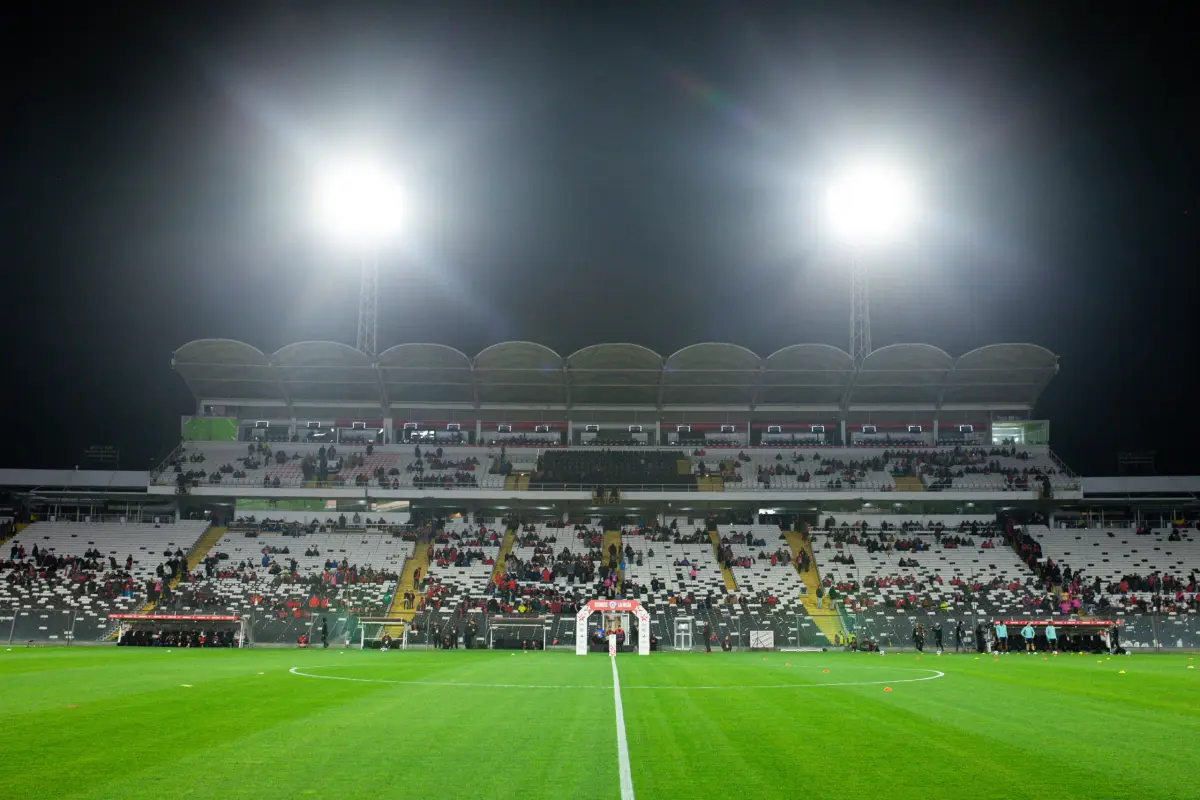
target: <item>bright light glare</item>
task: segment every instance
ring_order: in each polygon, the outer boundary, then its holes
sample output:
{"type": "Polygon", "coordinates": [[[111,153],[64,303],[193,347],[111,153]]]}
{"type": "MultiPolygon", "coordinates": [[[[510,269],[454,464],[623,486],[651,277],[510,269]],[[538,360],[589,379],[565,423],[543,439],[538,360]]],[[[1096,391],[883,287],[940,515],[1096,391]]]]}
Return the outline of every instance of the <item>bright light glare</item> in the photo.
{"type": "Polygon", "coordinates": [[[826,208],[832,233],[841,243],[856,247],[874,247],[892,243],[904,236],[911,228],[917,215],[917,197],[911,181],[904,173],[889,165],[865,162],[849,170],[829,189],[826,199],[826,208]]]}
{"type": "Polygon", "coordinates": [[[405,199],[399,185],[385,168],[370,159],[359,158],[342,162],[329,167],[320,175],[315,187],[315,212],[318,224],[340,245],[357,248],[377,248],[400,234],[406,219],[405,199]]]}

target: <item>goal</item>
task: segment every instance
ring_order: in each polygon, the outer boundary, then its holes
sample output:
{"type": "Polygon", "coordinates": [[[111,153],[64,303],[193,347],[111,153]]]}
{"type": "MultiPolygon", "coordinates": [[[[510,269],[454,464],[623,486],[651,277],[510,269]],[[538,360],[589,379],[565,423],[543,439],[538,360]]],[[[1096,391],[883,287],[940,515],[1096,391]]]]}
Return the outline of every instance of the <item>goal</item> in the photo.
{"type": "Polygon", "coordinates": [[[637,654],[648,655],[650,651],[651,637],[650,615],[638,600],[591,600],[579,610],[576,619],[575,649],[577,655],[586,655],[588,651],[588,641],[589,621],[595,615],[601,615],[604,620],[620,619],[624,629],[628,630],[629,642],[636,635],[637,654]],[[636,630],[633,624],[624,625],[631,615],[636,622],[636,630]]]}
{"type": "Polygon", "coordinates": [[[408,649],[408,639],[409,627],[402,619],[392,618],[358,618],[360,649],[382,649],[385,634],[390,636],[389,648],[394,649],[408,649]]]}
{"type": "Polygon", "coordinates": [[[538,617],[509,618],[505,617],[495,617],[490,622],[488,629],[488,649],[546,650],[549,630],[553,623],[551,619],[538,617]]]}

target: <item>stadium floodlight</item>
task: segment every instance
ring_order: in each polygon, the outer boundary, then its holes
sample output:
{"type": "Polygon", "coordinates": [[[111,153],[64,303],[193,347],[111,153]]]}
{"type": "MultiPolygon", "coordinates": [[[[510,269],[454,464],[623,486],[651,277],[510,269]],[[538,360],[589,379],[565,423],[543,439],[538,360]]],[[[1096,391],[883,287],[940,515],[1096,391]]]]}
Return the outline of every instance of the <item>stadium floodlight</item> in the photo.
{"type": "Polygon", "coordinates": [[[826,210],[831,233],[840,243],[859,250],[889,245],[900,239],[911,229],[916,216],[917,200],[912,180],[900,168],[881,162],[862,162],[850,168],[829,187],[826,197],[826,210]]]}
{"type": "Polygon", "coordinates": [[[851,270],[851,316],[850,351],[856,366],[860,366],[872,349],[871,343],[868,278],[865,263],[866,256],[897,242],[912,229],[918,210],[917,197],[913,181],[899,168],[881,161],[862,161],[849,168],[829,188],[825,199],[829,229],[835,240],[850,250],[851,270]]]}
{"type": "Polygon", "coordinates": [[[378,259],[380,249],[402,234],[407,217],[405,198],[398,182],[390,170],[371,158],[355,157],[327,165],[319,174],[314,193],[314,208],[317,223],[335,243],[357,252],[362,258],[357,348],[372,358],[376,353],[376,339],[378,296],[378,259]]]}
{"type": "Polygon", "coordinates": [[[401,234],[406,216],[405,198],[398,182],[388,169],[375,160],[365,157],[356,157],[329,164],[319,175],[315,188],[315,210],[318,223],[335,242],[356,249],[375,250],[401,234]]]}

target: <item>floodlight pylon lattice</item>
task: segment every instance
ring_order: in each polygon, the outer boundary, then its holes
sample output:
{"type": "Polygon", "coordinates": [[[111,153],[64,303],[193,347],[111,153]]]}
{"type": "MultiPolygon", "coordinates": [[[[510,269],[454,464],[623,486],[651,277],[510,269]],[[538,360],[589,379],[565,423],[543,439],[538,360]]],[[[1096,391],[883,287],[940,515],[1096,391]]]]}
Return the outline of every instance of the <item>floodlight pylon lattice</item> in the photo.
{"type": "Polygon", "coordinates": [[[868,275],[860,256],[851,253],[851,305],[850,328],[850,352],[854,360],[855,368],[860,367],[866,357],[872,352],[871,336],[868,275]]]}
{"type": "Polygon", "coordinates": [[[376,345],[378,298],[378,277],[379,267],[377,254],[372,252],[365,256],[362,264],[357,339],[357,349],[369,356],[374,357],[377,353],[376,345]]]}

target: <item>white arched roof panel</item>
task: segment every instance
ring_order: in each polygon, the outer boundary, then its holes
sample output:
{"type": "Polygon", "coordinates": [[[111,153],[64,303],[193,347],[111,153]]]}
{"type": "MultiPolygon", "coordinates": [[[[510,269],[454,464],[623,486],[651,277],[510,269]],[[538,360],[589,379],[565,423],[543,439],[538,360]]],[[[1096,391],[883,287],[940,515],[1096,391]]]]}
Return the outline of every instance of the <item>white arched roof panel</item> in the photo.
{"type": "Polygon", "coordinates": [[[822,344],[798,344],[778,350],[764,360],[764,369],[756,401],[757,405],[828,404],[839,402],[854,372],[853,358],[842,349],[822,344]]]}
{"type": "Polygon", "coordinates": [[[478,401],[482,403],[510,403],[559,404],[567,402],[563,358],[554,351],[542,345],[530,342],[515,341],[493,345],[480,352],[474,361],[474,372],[478,401]]]}
{"type": "Polygon", "coordinates": [[[472,403],[474,399],[471,361],[465,354],[456,349],[440,344],[419,343],[397,345],[378,355],[378,367],[389,402],[430,402],[472,403]]]}

